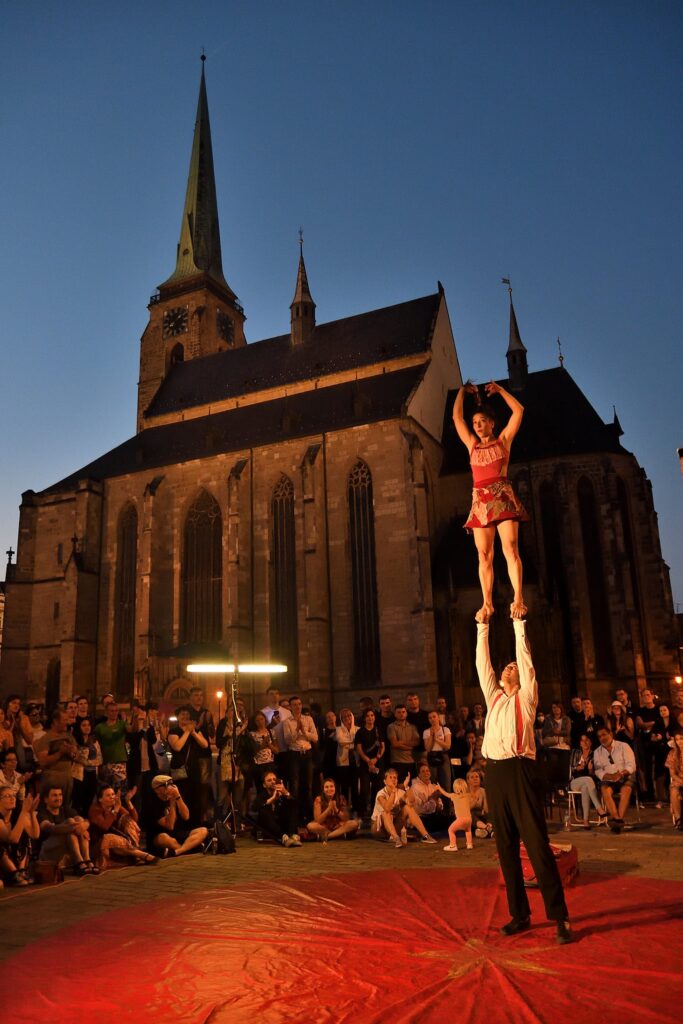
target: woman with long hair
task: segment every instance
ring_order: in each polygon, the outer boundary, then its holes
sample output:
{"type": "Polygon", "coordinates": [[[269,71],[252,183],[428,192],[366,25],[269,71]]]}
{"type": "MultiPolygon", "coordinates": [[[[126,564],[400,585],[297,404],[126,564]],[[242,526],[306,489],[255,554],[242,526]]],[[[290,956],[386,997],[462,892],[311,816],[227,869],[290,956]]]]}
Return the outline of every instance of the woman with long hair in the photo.
{"type": "Polygon", "coordinates": [[[681,817],[681,791],[683,787],[683,731],[674,732],[673,739],[674,745],[667,756],[666,764],[670,777],[670,799],[671,811],[676,829],[683,832],[683,825],[681,817]]]}
{"type": "Polygon", "coordinates": [[[372,708],[367,708],[363,714],[360,727],[355,736],[355,747],[358,760],[359,782],[359,800],[358,811],[361,818],[366,819],[372,809],[378,791],[382,788],[383,780],[381,772],[381,760],[384,754],[385,746],[377,727],[375,713],[372,708]]]}
{"type": "Polygon", "coordinates": [[[611,705],[607,717],[609,726],[612,732],[614,739],[626,743],[633,748],[635,737],[635,725],[632,717],[627,714],[626,710],[621,702],[614,700],[611,705]]]}
{"type": "Polygon", "coordinates": [[[324,843],[330,840],[344,837],[357,831],[361,823],[357,820],[350,818],[347,801],[342,794],[337,792],[336,782],[330,778],[323,779],[322,794],[315,798],[313,809],[314,818],[307,826],[308,831],[318,836],[324,843]]]}
{"type": "Polygon", "coordinates": [[[339,791],[346,799],[349,805],[355,807],[357,800],[357,770],[355,750],[356,737],[359,730],[352,712],[350,708],[342,708],[339,713],[340,724],[336,729],[335,735],[336,743],[336,763],[333,775],[337,782],[339,791]]]}
{"type": "Polygon", "coordinates": [[[582,734],[579,741],[579,748],[572,751],[570,766],[570,792],[579,793],[581,797],[583,817],[583,828],[590,828],[589,817],[591,802],[598,812],[598,824],[606,817],[606,811],[603,805],[596,786],[593,762],[593,750],[591,740],[587,734],[582,734]]]}
{"type": "Polygon", "coordinates": [[[132,801],[135,788],[128,790],[122,801],[120,792],[110,785],[104,784],[99,787],[94,800],[88,812],[94,849],[93,853],[96,865],[101,871],[112,867],[114,861],[141,864],[154,864],[159,859],[140,848],[141,831],[138,822],[138,817],[132,801]]]}
{"type": "Polygon", "coordinates": [[[478,622],[488,622],[494,611],[492,598],[494,544],[496,531],[500,537],[514,595],[510,613],[514,619],[523,619],[527,612],[523,596],[523,569],[518,546],[519,522],[528,520],[529,516],[517,496],[507,475],[512,443],[521,425],[524,409],[520,402],[498,384],[492,381],[484,387],[488,398],[498,393],[512,412],[505,427],[497,436],[495,414],[489,406],[479,404],[471,420],[471,429],[464,416],[464,399],[466,391],[476,395],[479,401],[479,390],[475,385],[468,382],[460,388],[454,402],[453,419],[458,436],[468,450],[473,477],[472,505],[465,527],[474,537],[479,559],[479,576],[482,590],[483,604],[476,616],[478,622]]]}

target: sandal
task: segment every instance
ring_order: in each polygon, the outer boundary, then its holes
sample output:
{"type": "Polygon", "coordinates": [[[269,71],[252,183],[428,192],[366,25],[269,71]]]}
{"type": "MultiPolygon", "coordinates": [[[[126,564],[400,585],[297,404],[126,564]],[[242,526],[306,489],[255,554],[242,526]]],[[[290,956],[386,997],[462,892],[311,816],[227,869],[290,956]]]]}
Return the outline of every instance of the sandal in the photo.
{"type": "Polygon", "coordinates": [[[75,867],[75,871],[79,877],[83,877],[86,875],[90,874],[90,869],[89,869],[86,861],[80,861],[75,867]]]}
{"type": "Polygon", "coordinates": [[[24,877],[21,871],[17,870],[10,875],[10,879],[11,883],[15,886],[22,887],[27,886],[31,883],[24,877]]]}
{"type": "Polygon", "coordinates": [[[90,860],[84,862],[88,869],[88,873],[95,875],[99,875],[102,871],[90,860]]]}
{"type": "Polygon", "coordinates": [[[158,863],[159,858],[151,854],[147,853],[142,856],[137,858],[138,864],[150,865],[158,863]]]}

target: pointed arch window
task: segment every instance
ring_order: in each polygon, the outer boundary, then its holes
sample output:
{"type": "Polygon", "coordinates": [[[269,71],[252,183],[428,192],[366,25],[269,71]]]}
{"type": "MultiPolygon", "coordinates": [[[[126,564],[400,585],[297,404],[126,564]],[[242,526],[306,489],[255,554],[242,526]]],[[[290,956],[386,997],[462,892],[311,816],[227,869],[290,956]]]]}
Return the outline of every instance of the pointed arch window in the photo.
{"type": "Polygon", "coordinates": [[[115,592],[114,661],[114,683],[117,695],[122,699],[133,693],[135,662],[135,620],[138,517],[134,506],[130,503],[121,512],[118,523],[117,538],[115,592]]]}
{"type": "Polygon", "coordinates": [[[181,572],[181,641],[185,643],[198,642],[220,642],[222,633],[222,517],[218,502],[204,489],[195,499],[186,516],[183,533],[183,546],[181,572]]]}
{"type": "Polygon", "coordinates": [[[604,563],[598,509],[593,485],[587,477],[582,477],[578,483],[577,491],[584,555],[593,638],[596,673],[611,673],[614,669],[614,661],[608,599],[605,581],[604,563]]]}
{"type": "Polygon", "coordinates": [[[378,604],[376,574],[375,539],[372,476],[368,466],[360,459],[352,469],[348,479],[349,532],[352,573],[352,604],[354,639],[354,681],[358,683],[375,683],[381,680],[378,604]]]}
{"type": "Polygon", "coordinates": [[[283,474],[273,490],[271,505],[271,519],[272,541],[271,547],[272,569],[272,595],[270,627],[271,654],[288,666],[288,678],[295,680],[298,672],[298,632],[296,574],[296,554],[294,504],[294,488],[291,480],[283,474]]]}

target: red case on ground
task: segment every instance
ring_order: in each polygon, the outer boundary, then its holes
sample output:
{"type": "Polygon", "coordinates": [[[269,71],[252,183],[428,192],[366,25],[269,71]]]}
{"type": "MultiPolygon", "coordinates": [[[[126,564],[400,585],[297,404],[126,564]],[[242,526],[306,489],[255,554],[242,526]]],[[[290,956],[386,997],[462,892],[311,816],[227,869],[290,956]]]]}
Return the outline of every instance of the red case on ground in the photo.
{"type": "MultiPolygon", "coordinates": [[[[578,853],[577,849],[570,844],[556,844],[550,843],[550,847],[556,860],[561,879],[564,886],[571,885],[579,872],[578,853]]],[[[525,887],[537,887],[538,885],[533,867],[530,861],[524,844],[520,842],[520,850],[525,887]]],[[[501,884],[505,884],[501,871],[499,875],[501,884]]]]}

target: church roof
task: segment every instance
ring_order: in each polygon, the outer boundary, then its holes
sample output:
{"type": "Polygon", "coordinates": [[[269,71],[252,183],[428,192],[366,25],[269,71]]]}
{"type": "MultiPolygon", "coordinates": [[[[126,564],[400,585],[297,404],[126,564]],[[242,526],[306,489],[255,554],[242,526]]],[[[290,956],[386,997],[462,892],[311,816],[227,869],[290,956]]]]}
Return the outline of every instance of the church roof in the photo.
{"type": "Polygon", "coordinates": [[[428,350],[441,296],[437,293],[406,302],[315,326],[304,344],[292,347],[290,333],[209,356],[175,364],[161,386],[145,414],[146,418],[180,411],[184,409],[266,389],[322,377],[332,373],[370,365],[428,350]]]}
{"type": "MultiPolygon", "coordinates": [[[[566,369],[556,367],[529,374],[523,389],[515,393],[525,408],[523,422],[512,449],[512,464],[570,455],[602,452],[625,453],[613,423],[605,424],[566,369]]],[[[445,452],[442,473],[457,473],[470,470],[467,451],[458,438],[452,420],[452,410],[455,392],[450,392],[446,407],[443,437],[445,452]]],[[[498,395],[489,402],[498,414],[498,426],[503,425],[508,420],[509,413],[505,404],[498,395]]],[[[497,382],[508,389],[509,383],[506,379],[497,382]]],[[[465,415],[470,412],[466,404],[465,415]]]]}
{"type": "Polygon", "coordinates": [[[45,489],[42,494],[72,490],[80,480],[87,478],[101,480],[250,448],[346,428],[400,416],[409,397],[425,370],[424,364],[328,387],[321,387],[274,400],[246,405],[224,412],[148,428],[66,478],[45,489]]]}

